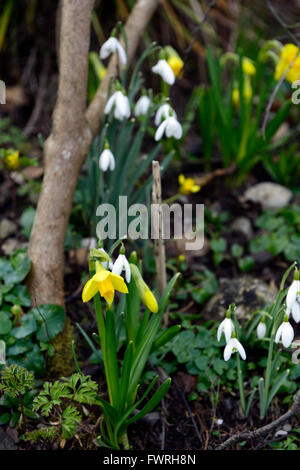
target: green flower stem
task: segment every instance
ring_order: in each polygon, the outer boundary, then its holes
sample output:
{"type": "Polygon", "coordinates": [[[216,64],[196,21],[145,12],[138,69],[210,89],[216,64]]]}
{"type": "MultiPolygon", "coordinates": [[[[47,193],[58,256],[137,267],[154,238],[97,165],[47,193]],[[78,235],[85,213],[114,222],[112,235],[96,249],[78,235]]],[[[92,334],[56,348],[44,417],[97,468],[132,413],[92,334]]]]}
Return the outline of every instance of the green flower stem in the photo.
{"type": "Polygon", "coordinates": [[[128,450],[130,449],[128,437],[127,432],[126,430],[123,435],[120,438],[120,443],[123,447],[124,450],[128,450]]]}
{"type": "Polygon", "coordinates": [[[162,204],[169,204],[177,200],[181,195],[182,194],[178,193],[174,195],[169,198],[164,200],[163,202],[162,200],[162,204]]]}
{"type": "Polygon", "coordinates": [[[238,379],[240,395],[241,405],[244,416],[246,416],[246,410],[245,393],[244,389],[243,378],[242,374],[240,357],[238,351],[236,356],[237,358],[237,367],[238,379]]]}
{"type": "Polygon", "coordinates": [[[100,296],[98,292],[94,297],[94,302],[96,313],[96,317],[99,337],[100,339],[102,354],[104,365],[106,378],[108,389],[109,397],[111,405],[113,406],[112,394],[110,381],[108,368],[107,365],[106,350],[105,346],[106,342],[105,323],[101,302],[100,296]]]}

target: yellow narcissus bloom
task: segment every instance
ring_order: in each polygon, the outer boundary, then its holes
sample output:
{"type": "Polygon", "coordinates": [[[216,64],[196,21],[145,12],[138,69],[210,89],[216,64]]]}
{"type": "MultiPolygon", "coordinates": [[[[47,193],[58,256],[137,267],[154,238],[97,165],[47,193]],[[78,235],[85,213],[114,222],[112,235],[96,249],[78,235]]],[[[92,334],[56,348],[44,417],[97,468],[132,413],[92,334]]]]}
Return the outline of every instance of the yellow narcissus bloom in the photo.
{"type": "MultiPolygon", "coordinates": [[[[247,81],[244,82],[243,93],[243,97],[245,102],[249,102],[252,96],[252,89],[251,84],[247,81]]],[[[240,96],[238,87],[235,86],[232,91],[232,99],[233,103],[237,108],[240,104],[240,96]]]]}
{"type": "Polygon", "coordinates": [[[9,153],[5,156],[4,162],[8,169],[15,170],[19,167],[19,151],[16,150],[15,152],[9,153]]]}
{"type": "Polygon", "coordinates": [[[177,55],[171,55],[167,60],[168,65],[170,66],[173,71],[173,72],[176,77],[181,76],[182,68],[183,70],[184,63],[181,58],[177,55]]]}
{"type": "Polygon", "coordinates": [[[142,301],[146,306],[152,313],[157,313],[158,311],[158,304],[156,299],[153,293],[143,279],[140,272],[138,268],[135,264],[130,264],[130,266],[131,272],[137,288],[139,295],[142,301]]]}
{"type": "Polygon", "coordinates": [[[180,187],[179,186],[179,191],[181,194],[188,195],[192,193],[196,193],[196,192],[200,191],[201,187],[200,185],[195,184],[195,180],[192,178],[184,178],[186,177],[182,174],[180,174],[178,179],[180,187]]]}
{"type": "Polygon", "coordinates": [[[147,285],[145,285],[146,289],[145,293],[144,294],[144,298],[143,300],[147,308],[153,313],[157,313],[158,311],[158,306],[157,301],[154,295],[147,285]]]}
{"type": "Polygon", "coordinates": [[[82,298],[83,302],[88,302],[99,290],[100,296],[104,297],[108,304],[112,303],[114,299],[114,294],[116,290],[122,293],[128,293],[128,289],[122,277],[109,271],[102,266],[101,262],[96,261],[96,274],[92,278],[88,280],[84,287],[82,294],[82,298]]]}
{"type": "Polygon", "coordinates": [[[256,71],[256,69],[252,61],[249,59],[245,57],[244,57],[242,61],[242,68],[245,75],[251,76],[255,75],[256,71]]]}
{"type": "Polygon", "coordinates": [[[285,78],[288,82],[292,83],[296,80],[300,79],[300,52],[298,47],[293,44],[286,44],[282,49],[279,61],[276,67],[275,72],[274,78],[278,81],[286,71],[289,68],[288,72],[285,78]],[[293,61],[293,63],[290,67],[290,65],[293,61]]]}

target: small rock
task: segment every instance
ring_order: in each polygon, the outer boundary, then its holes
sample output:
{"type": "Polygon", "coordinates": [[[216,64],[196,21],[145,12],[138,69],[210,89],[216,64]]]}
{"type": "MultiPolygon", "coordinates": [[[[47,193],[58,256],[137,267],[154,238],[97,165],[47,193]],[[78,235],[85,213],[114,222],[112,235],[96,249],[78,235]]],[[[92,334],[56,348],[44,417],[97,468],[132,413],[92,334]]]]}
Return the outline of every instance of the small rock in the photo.
{"type": "Polygon", "coordinates": [[[275,437],[279,437],[286,436],[288,434],[286,430],[285,432],[282,428],[282,430],[278,430],[275,434],[275,437]]]}
{"type": "Polygon", "coordinates": [[[15,232],[17,228],[17,225],[13,222],[8,219],[2,219],[0,223],[0,239],[4,239],[15,232]]]}
{"type": "Polygon", "coordinates": [[[20,245],[19,241],[17,239],[13,238],[8,238],[2,245],[2,250],[6,256],[10,255],[11,253],[17,249],[20,245]]]}
{"type": "Polygon", "coordinates": [[[205,308],[204,313],[205,318],[217,321],[222,321],[228,308],[231,303],[235,303],[237,307],[236,311],[237,317],[243,320],[248,319],[253,312],[257,310],[262,309],[268,304],[273,302],[277,293],[266,284],[260,280],[249,275],[243,275],[236,279],[220,279],[219,286],[219,291],[210,299],[205,308]]]}
{"type": "Polygon", "coordinates": [[[0,428],[0,450],[16,450],[17,448],[14,441],[11,436],[0,428]]]}
{"type": "Polygon", "coordinates": [[[232,231],[237,231],[243,233],[246,239],[249,241],[251,240],[253,236],[253,232],[251,223],[249,219],[245,217],[240,217],[236,219],[235,219],[231,226],[232,231]]]}
{"type": "Polygon", "coordinates": [[[291,425],[287,423],[287,424],[284,425],[283,428],[284,431],[289,432],[292,430],[292,426],[291,425]]]}
{"type": "Polygon", "coordinates": [[[261,204],[262,208],[266,210],[275,210],[285,206],[289,203],[293,195],[291,191],[287,188],[283,186],[276,183],[270,182],[262,182],[251,187],[246,190],[244,194],[245,199],[261,204]]]}

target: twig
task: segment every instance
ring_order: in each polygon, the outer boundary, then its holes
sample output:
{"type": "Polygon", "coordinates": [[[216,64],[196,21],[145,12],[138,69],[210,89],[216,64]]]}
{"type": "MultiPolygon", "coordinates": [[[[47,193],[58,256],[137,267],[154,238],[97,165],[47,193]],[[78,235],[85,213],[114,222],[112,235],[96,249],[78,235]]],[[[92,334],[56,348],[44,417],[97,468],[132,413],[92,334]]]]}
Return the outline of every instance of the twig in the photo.
{"type": "Polygon", "coordinates": [[[47,88],[47,84],[49,69],[50,62],[48,56],[43,65],[40,78],[39,83],[35,104],[31,115],[23,131],[23,133],[27,136],[34,132],[35,126],[40,116],[43,106],[47,88]]]}
{"type": "Polygon", "coordinates": [[[232,436],[216,448],[216,450],[222,450],[237,442],[244,440],[248,440],[253,438],[257,438],[273,430],[277,427],[285,422],[294,416],[300,414],[300,389],[295,397],[294,402],[291,408],[284,414],[277,419],[268,424],[257,429],[253,431],[247,431],[242,433],[238,433],[232,436]]]}
{"type": "Polygon", "coordinates": [[[190,44],[186,49],[184,54],[188,54],[192,49],[196,41],[198,32],[200,31],[203,25],[207,19],[209,15],[212,8],[216,5],[218,0],[212,0],[208,5],[208,6],[205,12],[201,21],[197,26],[192,32],[192,34],[194,37],[193,41],[190,44]]]}
{"type": "MultiPolygon", "coordinates": [[[[152,202],[156,205],[155,208],[154,216],[157,215],[154,221],[155,225],[158,229],[155,234],[154,242],[157,279],[158,294],[160,298],[161,297],[166,287],[166,265],[165,246],[163,238],[163,225],[162,210],[161,206],[162,198],[161,179],[160,172],[160,166],[158,161],[153,161],[152,164],[153,181],[152,194],[152,202]]],[[[168,312],[166,311],[164,315],[164,324],[167,325],[168,321],[168,312]]]]}
{"type": "MultiPolygon", "coordinates": [[[[196,422],[190,407],[186,399],[184,394],[181,389],[177,383],[175,379],[173,379],[178,395],[180,395],[185,406],[188,412],[188,413],[193,425],[198,438],[201,445],[203,445],[203,441],[201,436],[196,422]]],[[[158,367],[157,369],[162,379],[164,380],[168,377],[166,373],[162,367],[158,367]]]]}

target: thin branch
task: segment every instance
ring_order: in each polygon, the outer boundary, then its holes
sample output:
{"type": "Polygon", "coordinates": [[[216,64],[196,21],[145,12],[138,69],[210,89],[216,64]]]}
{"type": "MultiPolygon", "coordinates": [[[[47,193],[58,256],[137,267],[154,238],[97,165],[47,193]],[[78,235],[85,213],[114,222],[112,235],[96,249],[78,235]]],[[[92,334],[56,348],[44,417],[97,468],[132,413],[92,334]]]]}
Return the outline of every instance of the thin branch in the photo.
{"type": "Polygon", "coordinates": [[[208,18],[212,8],[217,4],[218,0],[212,0],[208,5],[206,10],[204,13],[203,17],[200,22],[197,26],[192,32],[192,34],[194,37],[193,41],[190,44],[186,49],[185,52],[185,54],[187,54],[192,50],[195,43],[196,42],[198,33],[200,32],[203,25],[206,21],[208,18]]]}
{"type": "Polygon", "coordinates": [[[273,431],[277,427],[293,417],[300,414],[300,389],[295,397],[294,402],[291,408],[284,414],[277,419],[268,424],[253,431],[248,431],[241,433],[236,434],[226,440],[226,441],[216,448],[216,450],[222,450],[227,448],[233,444],[244,440],[248,440],[253,438],[257,438],[267,433],[273,431]]]}

